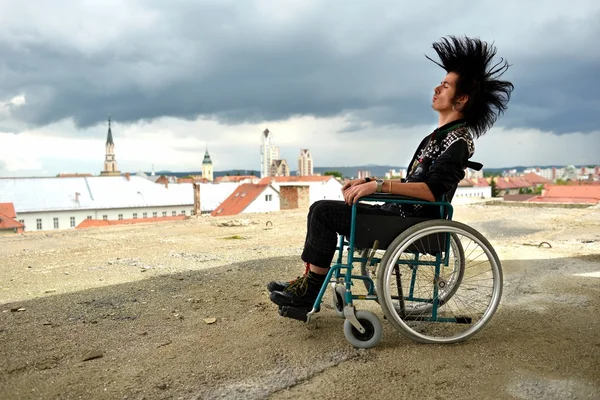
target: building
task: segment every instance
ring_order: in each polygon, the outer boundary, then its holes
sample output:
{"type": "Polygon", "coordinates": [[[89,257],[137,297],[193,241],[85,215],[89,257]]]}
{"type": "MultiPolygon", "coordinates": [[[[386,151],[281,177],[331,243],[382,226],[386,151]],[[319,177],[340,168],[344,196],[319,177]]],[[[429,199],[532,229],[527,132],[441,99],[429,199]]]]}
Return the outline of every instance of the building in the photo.
{"type": "Polygon", "coordinates": [[[491,186],[485,178],[481,177],[482,178],[465,178],[460,181],[458,185],[457,189],[454,194],[453,200],[461,198],[492,198],[491,186]]]}
{"type": "Polygon", "coordinates": [[[212,182],[213,180],[213,165],[210,156],[208,152],[208,149],[206,149],[204,157],[202,164],[202,178],[204,178],[212,182]]]}
{"type": "Polygon", "coordinates": [[[265,178],[259,182],[264,184],[269,183],[278,191],[281,201],[281,209],[303,208],[307,208],[315,202],[319,200],[343,200],[342,187],[342,183],[332,176],[289,176],[287,177],[275,177],[265,178]]]}
{"type": "Polygon", "coordinates": [[[227,176],[216,177],[215,182],[219,182],[223,183],[226,182],[247,183],[258,183],[261,179],[257,177],[252,175],[243,175],[229,176],[225,175],[227,176]]]}
{"type": "Polygon", "coordinates": [[[260,177],[263,178],[271,175],[272,165],[273,160],[277,160],[280,158],[279,153],[279,148],[273,145],[272,141],[273,137],[272,133],[266,128],[261,135],[261,164],[260,177]]]}
{"type": "Polygon", "coordinates": [[[301,149],[300,154],[298,158],[298,165],[297,176],[311,176],[314,174],[313,169],[313,161],[309,149],[301,149]]]}
{"type": "Polygon", "coordinates": [[[470,179],[475,179],[484,178],[483,169],[482,169],[478,171],[470,168],[466,168],[465,173],[465,178],[470,179]]]}
{"type": "Polygon", "coordinates": [[[280,205],[279,192],[268,183],[264,184],[263,183],[255,184],[247,183],[249,184],[242,184],[211,213],[211,216],[229,216],[247,213],[256,213],[278,211],[280,210],[280,205]]]}
{"type": "MultiPolygon", "coordinates": [[[[15,219],[27,231],[63,230],[77,228],[85,220],[115,221],[132,220],[140,221],[179,216],[191,216],[194,211],[194,183],[185,183],[155,184],[151,180],[136,176],[125,176],[57,178],[0,178],[0,203],[13,203],[15,219]]],[[[229,183],[196,183],[199,187],[200,213],[209,213],[225,200],[239,185],[235,182],[229,183]]]]}
{"type": "Polygon", "coordinates": [[[406,178],[406,174],[407,170],[406,169],[402,169],[398,170],[398,171],[394,169],[390,169],[386,174],[385,172],[385,179],[391,179],[406,178]]]}
{"type": "Polygon", "coordinates": [[[365,178],[370,177],[372,176],[370,172],[371,171],[364,170],[361,170],[357,171],[357,179],[361,179],[365,178]]]}
{"type": "Polygon", "coordinates": [[[99,175],[104,176],[120,176],[121,174],[118,168],[117,163],[115,157],[114,147],[114,143],[111,128],[111,120],[109,115],[108,124],[108,129],[107,138],[105,146],[105,155],[104,168],[99,175]]]}
{"type": "Polygon", "coordinates": [[[286,160],[282,159],[273,159],[269,175],[271,177],[275,177],[284,176],[282,177],[290,176],[290,170],[286,160]]]}
{"type": "Polygon", "coordinates": [[[529,202],[560,203],[574,203],[595,205],[596,204],[600,204],[600,185],[587,184],[581,185],[574,184],[576,185],[547,185],[545,186],[541,196],[537,196],[526,200],[529,202]]]}
{"type": "Polygon", "coordinates": [[[13,203],[0,203],[0,234],[9,233],[22,233],[24,229],[24,224],[17,221],[17,215],[13,203]]]}

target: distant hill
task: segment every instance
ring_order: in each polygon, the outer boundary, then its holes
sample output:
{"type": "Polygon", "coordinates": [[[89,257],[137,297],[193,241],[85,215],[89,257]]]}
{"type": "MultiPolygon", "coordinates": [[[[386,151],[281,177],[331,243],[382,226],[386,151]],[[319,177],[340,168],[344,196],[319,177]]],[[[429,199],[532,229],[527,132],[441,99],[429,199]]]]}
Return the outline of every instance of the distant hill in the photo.
{"type": "MultiPolygon", "coordinates": [[[[260,172],[257,170],[226,170],[224,171],[213,171],[213,176],[214,178],[222,176],[232,176],[249,175],[253,175],[260,178],[260,172]]],[[[201,171],[185,171],[181,172],[163,171],[156,171],[155,174],[160,175],[174,176],[179,178],[184,177],[191,176],[201,176],[201,171]]],[[[151,172],[144,171],[148,176],[151,172]]]]}
{"type": "MultiPolygon", "coordinates": [[[[374,165],[370,164],[368,165],[350,166],[314,167],[314,172],[322,174],[329,171],[335,171],[339,172],[345,177],[351,178],[356,177],[359,170],[368,170],[372,176],[384,177],[389,170],[393,169],[397,171],[407,166],[374,165]]],[[[515,170],[520,173],[529,168],[539,168],[543,169],[557,167],[555,168],[562,168],[566,166],[562,165],[536,166],[514,166],[498,168],[486,168],[484,164],[483,171],[494,174],[500,174],[504,171],[515,170]]],[[[235,169],[235,170],[213,171],[213,177],[227,176],[252,175],[260,178],[260,171],[256,170],[247,170],[235,169]]],[[[155,175],[164,175],[180,177],[184,177],[192,175],[197,176],[201,176],[201,171],[185,171],[181,172],[161,171],[157,171],[155,175]]],[[[292,176],[296,176],[296,171],[291,171],[292,176]]],[[[574,166],[579,169],[582,166],[574,166]]],[[[146,172],[149,176],[151,172],[146,172]]]]}

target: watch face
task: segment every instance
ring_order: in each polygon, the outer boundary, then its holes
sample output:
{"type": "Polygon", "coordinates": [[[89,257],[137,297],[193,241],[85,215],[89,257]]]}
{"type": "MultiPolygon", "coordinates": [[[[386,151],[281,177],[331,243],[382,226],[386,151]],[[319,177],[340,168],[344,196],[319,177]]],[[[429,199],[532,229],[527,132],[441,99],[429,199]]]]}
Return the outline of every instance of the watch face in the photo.
{"type": "Polygon", "coordinates": [[[376,180],[377,184],[383,184],[384,181],[380,179],[378,179],[376,180]]]}

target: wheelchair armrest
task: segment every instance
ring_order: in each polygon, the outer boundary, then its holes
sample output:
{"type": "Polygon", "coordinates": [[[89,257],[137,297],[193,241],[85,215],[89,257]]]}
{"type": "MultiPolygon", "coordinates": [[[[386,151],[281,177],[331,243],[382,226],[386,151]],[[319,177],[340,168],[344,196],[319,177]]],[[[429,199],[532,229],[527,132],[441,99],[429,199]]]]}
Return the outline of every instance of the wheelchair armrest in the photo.
{"type": "Polygon", "coordinates": [[[418,201],[426,203],[430,201],[422,199],[407,196],[397,195],[391,195],[387,193],[375,193],[377,194],[373,194],[366,196],[363,197],[359,200],[373,200],[382,201],[399,200],[418,201]]]}
{"type": "Polygon", "coordinates": [[[446,218],[451,219],[453,212],[453,208],[450,202],[445,200],[445,194],[441,201],[434,201],[434,202],[422,199],[407,196],[384,194],[386,193],[378,193],[369,195],[360,198],[358,202],[353,205],[353,215],[356,215],[356,205],[363,201],[389,202],[403,204],[419,204],[431,206],[440,206],[440,214],[441,218],[446,218]]]}

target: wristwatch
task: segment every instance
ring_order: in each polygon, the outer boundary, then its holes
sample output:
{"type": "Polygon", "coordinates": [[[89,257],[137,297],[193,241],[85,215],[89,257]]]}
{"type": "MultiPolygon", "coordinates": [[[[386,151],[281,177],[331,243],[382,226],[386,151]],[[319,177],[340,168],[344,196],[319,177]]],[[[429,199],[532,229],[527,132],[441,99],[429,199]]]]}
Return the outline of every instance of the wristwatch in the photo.
{"type": "Polygon", "coordinates": [[[383,180],[379,179],[376,180],[377,185],[376,189],[376,193],[381,193],[382,191],[382,186],[384,182],[383,180]]]}
{"type": "Polygon", "coordinates": [[[372,178],[368,177],[363,178],[365,179],[365,183],[367,183],[371,181],[371,179],[372,178]]]}

